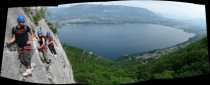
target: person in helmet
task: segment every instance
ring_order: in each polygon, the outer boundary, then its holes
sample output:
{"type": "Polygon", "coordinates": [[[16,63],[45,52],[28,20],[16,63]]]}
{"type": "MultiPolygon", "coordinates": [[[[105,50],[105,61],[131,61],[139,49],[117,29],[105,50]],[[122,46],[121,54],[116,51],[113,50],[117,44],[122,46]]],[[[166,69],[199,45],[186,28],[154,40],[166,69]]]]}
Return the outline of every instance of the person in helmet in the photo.
{"type": "Polygon", "coordinates": [[[41,31],[38,31],[38,35],[39,41],[38,39],[39,44],[38,49],[42,54],[41,59],[43,63],[49,64],[51,62],[49,58],[48,60],[47,53],[46,40],[46,38],[41,31]]]}
{"type": "Polygon", "coordinates": [[[31,40],[33,37],[33,33],[31,28],[25,24],[25,17],[23,16],[17,16],[17,22],[18,24],[14,27],[12,29],[12,34],[11,39],[5,44],[9,45],[13,44],[17,44],[18,57],[21,63],[22,64],[26,67],[26,71],[23,73],[23,77],[24,76],[32,75],[32,69],[33,69],[31,65],[32,49],[32,45],[31,45],[32,40],[31,40]]]}
{"type": "Polygon", "coordinates": [[[55,49],[54,46],[54,42],[55,42],[53,38],[50,33],[51,32],[47,32],[46,34],[47,42],[48,47],[51,53],[56,57],[57,55],[55,54],[57,54],[55,49]]]}

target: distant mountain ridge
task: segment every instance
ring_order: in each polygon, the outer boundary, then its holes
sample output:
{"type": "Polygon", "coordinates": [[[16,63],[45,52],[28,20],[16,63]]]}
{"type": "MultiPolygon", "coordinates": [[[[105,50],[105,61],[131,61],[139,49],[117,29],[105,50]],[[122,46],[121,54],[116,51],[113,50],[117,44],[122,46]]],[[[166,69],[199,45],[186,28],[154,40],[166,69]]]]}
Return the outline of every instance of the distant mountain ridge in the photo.
{"type": "Polygon", "coordinates": [[[157,14],[154,12],[144,8],[134,7],[125,6],[119,5],[106,5],[80,4],[82,5],[77,5],[69,7],[59,8],[48,8],[47,15],[48,15],[47,18],[48,19],[51,21],[58,23],[61,25],[72,24],[119,24],[134,23],[157,24],[161,25],[168,26],[175,28],[183,29],[188,32],[199,34],[199,35],[203,33],[206,29],[206,25],[205,20],[200,19],[192,20],[184,20],[186,21],[180,20],[167,18],[159,14],[157,14]]]}
{"type": "Polygon", "coordinates": [[[70,23],[108,23],[114,23],[131,22],[131,23],[138,22],[146,22],[150,23],[156,21],[160,21],[164,19],[163,17],[148,10],[147,9],[134,7],[122,6],[111,5],[107,6],[103,5],[89,5],[85,4],[83,5],[78,5],[70,7],[62,8],[56,8],[48,9],[49,14],[54,15],[50,17],[50,18],[57,21],[66,20],[70,23]]]}

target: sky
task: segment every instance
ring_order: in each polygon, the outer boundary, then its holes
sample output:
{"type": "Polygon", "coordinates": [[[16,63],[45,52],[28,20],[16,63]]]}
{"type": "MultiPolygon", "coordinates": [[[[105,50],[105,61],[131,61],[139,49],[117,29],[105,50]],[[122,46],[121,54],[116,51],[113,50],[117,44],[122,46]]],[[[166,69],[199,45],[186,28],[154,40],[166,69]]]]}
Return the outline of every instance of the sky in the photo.
{"type": "Polygon", "coordinates": [[[169,18],[180,19],[186,20],[197,19],[206,19],[205,6],[206,5],[195,4],[182,2],[168,1],[160,1],[142,0],[131,0],[127,1],[119,1],[101,2],[95,2],[81,3],[67,4],[57,6],[60,7],[68,7],[81,4],[90,4],[107,5],[120,5],[134,7],[139,7],[149,9],[149,10],[162,15],[169,18]]]}

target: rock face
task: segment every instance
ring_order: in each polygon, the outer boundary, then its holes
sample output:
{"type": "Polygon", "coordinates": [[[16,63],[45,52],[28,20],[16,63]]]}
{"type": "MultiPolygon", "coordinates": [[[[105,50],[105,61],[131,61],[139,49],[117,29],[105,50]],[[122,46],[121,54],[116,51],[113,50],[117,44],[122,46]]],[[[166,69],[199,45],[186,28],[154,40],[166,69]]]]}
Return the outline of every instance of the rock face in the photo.
{"type": "MultiPolygon", "coordinates": [[[[1,72],[1,76],[4,77],[11,79],[29,82],[37,83],[41,83],[60,84],[68,84],[75,83],[73,76],[72,68],[69,61],[68,62],[67,56],[64,51],[60,42],[57,36],[55,36],[49,28],[44,19],[43,19],[39,21],[40,26],[42,26],[43,30],[46,31],[50,31],[53,36],[55,39],[56,44],[55,47],[58,54],[57,57],[51,55],[50,51],[48,49],[48,56],[51,60],[53,62],[49,65],[42,63],[40,57],[41,53],[37,52],[34,51],[32,58],[32,63],[36,64],[35,65],[33,72],[31,77],[24,77],[23,78],[22,73],[25,69],[25,68],[20,62],[18,59],[18,55],[16,50],[11,51],[6,47],[4,47],[3,57],[2,62],[1,72]]],[[[34,29],[35,27],[34,23],[30,20],[30,19],[25,13],[22,8],[9,8],[8,11],[7,21],[5,37],[5,42],[11,37],[11,33],[12,27],[16,25],[17,24],[16,19],[16,18],[18,15],[22,15],[26,16],[26,24],[30,27],[34,29]]]]}

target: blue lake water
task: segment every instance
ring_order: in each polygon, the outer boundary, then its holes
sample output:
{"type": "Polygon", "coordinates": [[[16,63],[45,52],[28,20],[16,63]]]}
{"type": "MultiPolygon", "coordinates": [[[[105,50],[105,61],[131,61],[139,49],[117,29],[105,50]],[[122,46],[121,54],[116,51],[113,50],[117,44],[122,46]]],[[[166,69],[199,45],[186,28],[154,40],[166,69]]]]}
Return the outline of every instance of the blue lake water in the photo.
{"type": "Polygon", "coordinates": [[[70,24],[63,26],[59,29],[59,37],[61,41],[61,42],[69,44],[72,46],[78,47],[86,50],[91,51],[96,54],[102,56],[109,58],[116,58],[120,56],[130,54],[143,52],[153,50],[153,49],[164,48],[178,44],[183,42],[187,40],[191,37],[195,35],[194,34],[185,32],[183,30],[169,27],[160,25],[150,24],[144,24],[137,23],[133,24],[70,24]]]}

